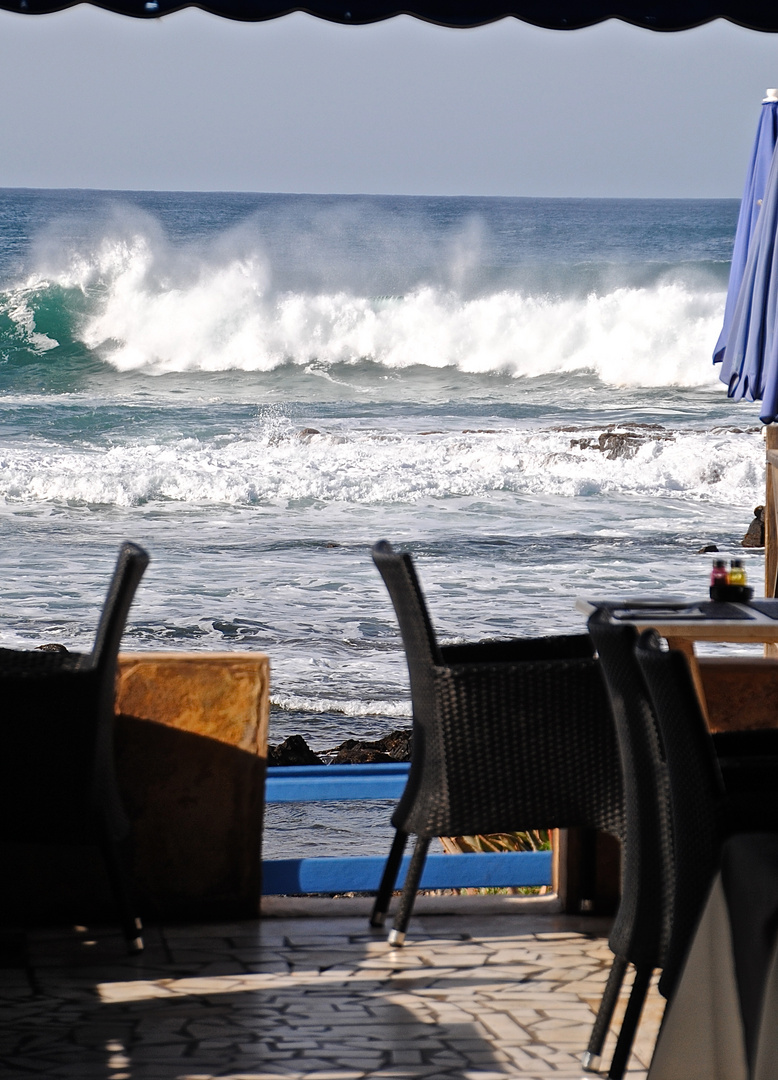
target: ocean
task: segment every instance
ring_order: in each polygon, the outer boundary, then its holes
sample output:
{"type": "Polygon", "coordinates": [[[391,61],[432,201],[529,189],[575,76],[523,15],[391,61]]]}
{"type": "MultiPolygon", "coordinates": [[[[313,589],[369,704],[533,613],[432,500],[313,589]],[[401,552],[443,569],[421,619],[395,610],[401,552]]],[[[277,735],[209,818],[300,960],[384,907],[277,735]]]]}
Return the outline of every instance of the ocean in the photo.
{"type": "MultiPolygon", "coordinates": [[[[698,594],[706,588],[710,558],[697,550],[712,541],[725,557],[742,556],[759,592],[763,555],[738,547],[756,505],[764,501],[764,449],[756,405],[730,403],[710,361],[721,323],[738,204],[736,200],[585,200],[0,190],[0,496],[2,603],[0,645],[25,649],[49,640],[88,650],[119,541],[133,538],[153,557],[129,619],[124,649],[266,650],[272,663],[271,743],[298,732],[320,751],[351,737],[375,738],[411,721],[407,677],[392,609],[368,551],[382,537],[414,553],[438,634],[446,641],[583,630],[573,599],[580,594],[698,594]]],[[[331,843],[366,852],[386,851],[388,809],[376,807],[270,808],[267,854],[304,854],[331,843]]]]}

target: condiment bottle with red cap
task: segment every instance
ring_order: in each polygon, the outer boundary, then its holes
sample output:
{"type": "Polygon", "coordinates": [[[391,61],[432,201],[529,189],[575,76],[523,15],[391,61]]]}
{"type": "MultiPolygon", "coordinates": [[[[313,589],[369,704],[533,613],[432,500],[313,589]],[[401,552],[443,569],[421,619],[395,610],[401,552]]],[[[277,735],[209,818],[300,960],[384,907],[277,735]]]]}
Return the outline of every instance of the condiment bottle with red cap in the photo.
{"type": "Polygon", "coordinates": [[[730,577],[727,571],[725,561],[716,559],[713,563],[713,567],[710,578],[710,583],[711,587],[727,586],[730,582],[730,577]]]}

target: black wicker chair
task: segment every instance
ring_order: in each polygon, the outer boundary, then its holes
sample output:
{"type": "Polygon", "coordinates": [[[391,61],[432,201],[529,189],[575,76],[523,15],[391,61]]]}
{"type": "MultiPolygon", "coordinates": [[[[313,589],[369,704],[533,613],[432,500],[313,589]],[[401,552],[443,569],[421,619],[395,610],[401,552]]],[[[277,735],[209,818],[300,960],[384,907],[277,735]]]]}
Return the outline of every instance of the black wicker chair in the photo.
{"type": "Polygon", "coordinates": [[[131,902],[129,882],[119,843],[130,831],[120,798],[115,774],[113,744],[114,684],[119,645],[132,599],[149,560],[145,550],[126,542],[121,549],[100,620],[92,654],[51,651],[19,651],[0,648],[0,697],[3,723],[0,727],[0,839],[13,843],[60,844],[94,843],[100,847],[121,914],[122,928],[131,952],[142,950],[141,924],[131,902]]]}
{"type": "Polygon", "coordinates": [[[600,610],[590,617],[588,628],[602,667],[611,702],[619,746],[624,784],[626,834],[622,859],[622,898],[608,941],[614,959],[583,1063],[586,1070],[596,1071],[628,964],[635,965],[635,976],[608,1074],[611,1080],[620,1080],[625,1070],[653,971],[663,965],[663,955],[669,932],[672,859],[672,840],[668,794],[667,769],[648,691],[634,653],[638,632],[630,625],[612,623],[607,612],[600,610]]]}
{"type": "Polygon", "coordinates": [[[373,547],[373,558],[387,586],[399,623],[409,670],[413,712],[413,757],[407,785],[391,820],[396,832],[370,920],[374,927],[384,923],[408,835],[416,835],[416,843],[390,940],[395,946],[403,943],[430,841],[435,837],[566,827],[597,828],[620,837],[623,831],[623,796],[617,746],[606,692],[588,635],[438,646],[410,555],[397,553],[384,540],[373,547]]]}
{"type": "MultiPolygon", "coordinates": [[[[589,631],[600,660],[610,696],[621,756],[625,791],[625,841],[623,853],[621,903],[608,941],[615,957],[584,1060],[586,1070],[596,1070],[627,966],[634,963],[636,973],[608,1075],[613,1080],[623,1077],[653,970],[665,967],[671,934],[675,888],[675,866],[668,769],[663,742],[649,691],[635,655],[638,633],[632,625],[612,622],[606,609],[597,611],[589,620],[589,631]]],[[[708,768],[721,776],[720,797],[738,798],[737,791],[770,790],[778,785],[778,731],[750,731],[709,735],[703,723],[703,743],[708,768]]]]}
{"type": "Polygon", "coordinates": [[[684,653],[664,650],[655,631],[643,632],[636,648],[636,656],[651,696],[666,759],[673,844],[672,848],[670,922],[659,989],[666,998],[671,997],[718,864],[723,840],[736,832],[778,831],[778,759],[775,742],[776,732],[745,732],[732,738],[711,738],[684,653]]]}

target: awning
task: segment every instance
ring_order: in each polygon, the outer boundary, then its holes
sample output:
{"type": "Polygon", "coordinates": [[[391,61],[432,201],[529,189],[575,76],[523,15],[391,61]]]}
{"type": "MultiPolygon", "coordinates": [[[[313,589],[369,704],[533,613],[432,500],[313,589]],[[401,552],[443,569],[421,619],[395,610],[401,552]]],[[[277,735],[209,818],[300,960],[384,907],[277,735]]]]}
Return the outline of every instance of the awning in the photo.
{"type": "MultiPolygon", "coordinates": [[[[405,14],[433,23],[453,27],[472,27],[510,17],[541,27],[560,30],[571,30],[592,25],[613,18],[656,31],[680,31],[722,18],[749,29],[778,32],[778,5],[760,0],[684,0],[643,4],[629,0],[414,0],[403,5],[396,0],[317,0],[305,5],[290,4],[287,0],[110,0],[99,0],[95,6],[137,18],[154,18],[188,7],[197,7],[217,15],[241,21],[263,21],[299,11],[345,25],[370,23],[405,14]]],[[[29,14],[45,14],[71,7],[80,0],[0,0],[0,9],[29,14]]]]}

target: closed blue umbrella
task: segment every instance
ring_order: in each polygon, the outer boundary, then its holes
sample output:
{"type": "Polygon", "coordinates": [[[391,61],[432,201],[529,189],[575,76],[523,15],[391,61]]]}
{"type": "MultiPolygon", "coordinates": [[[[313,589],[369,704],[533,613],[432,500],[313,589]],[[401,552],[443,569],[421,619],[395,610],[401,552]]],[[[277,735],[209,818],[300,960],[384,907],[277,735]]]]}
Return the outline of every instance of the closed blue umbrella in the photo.
{"type": "MultiPolygon", "coordinates": [[[[747,257],[756,225],[778,136],[778,89],[769,89],[763,102],[755,141],[753,147],[738,219],[722,330],[713,354],[713,363],[722,362],[746,265],[747,257]]],[[[721,372],[722,381],[730,383],[731,373],[721,372]]]]}
{"type": "Polygon", "coordinates": [[[762,400],[761,418],[764,423],[772,423],[778,413],[778,153],[774,152],[762,199],[762,203],[747,252],[746,261],[723,355],[721,379],[727,383],[729,396],[735,399],[762,400]]]}

